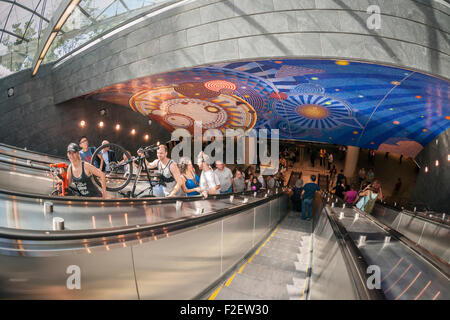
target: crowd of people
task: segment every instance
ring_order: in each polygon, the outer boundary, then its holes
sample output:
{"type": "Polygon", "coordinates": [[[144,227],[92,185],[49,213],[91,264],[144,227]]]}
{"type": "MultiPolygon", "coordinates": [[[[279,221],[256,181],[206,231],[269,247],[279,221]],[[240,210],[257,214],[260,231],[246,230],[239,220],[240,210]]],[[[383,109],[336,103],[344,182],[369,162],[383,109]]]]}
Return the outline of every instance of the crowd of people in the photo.
{"type": "MultiPolygon", "coordinates": [[[[358,180],[351,180],[346,177],[342,168],[338,173],[334,160],[334,156],[332,152],[326,150],[325,148],[317,149],[309,149],[311,164],[314,168],[317,157],[320,161],[320,166],[328,167],[329,183],[326,190],[342,199],[347,206],[355,206],[360,209],[367,212],[371,212],[374,204],[377,199],[382,200],[383,196],[380,181],[375,179],[374,168],[369,168],[366,172],[366,168],[361,168],[358,173],[358,180]]],[[[316,182],[317,177],[311,174],[309,183],[304,184],[301,171],[300,175],[295,184],[290,190],[291,199],[294,210],[302,213],[302,219],[308,219],[311,215],[312,199],[314,198],[315,192],[321,190],[316,182]]],[[[337,152],[337,157],[342,160],[346,150],[340,146],[337,152]]],[[[397,192],[401,187],[401,180],[400,177],[393,192],[397,192]]],[[[374,152],[371,152],[369,156],[374,157],[374,152]]]]}
{"type": "MultiPolygon", "coordinates": [[[[218,160],[213,163],[208,155],[202,152],[198,156],[196,160],[198,171],[190,158],[182,157],[178,163],[168,157],[168,149],[166,145],[160,144],[157,150],[157,158],[152,161],[144,159],[148,170],[156,169],[159,179],[158,185],[162,188],[161,196],[171,197],[176,196],[192,196],[201,195],[205,196],[217,194],[224,194],[248,191],[258,191],[262,189],[270,189],[284,186],[284,178],[281,172],[276,175],[262,175],[259,165],[254,171],[253,166],[249,166],[245,169],[236,166],[233,171],[222,162],[218,160]]],[[[96,148],[90,145],[87,137],[83,136],[78,143],[70,143],[67,149],[67,155],[70,162],[68,169],[68,178],[67,185],[74,184],[76,192],[85,197],[107,197],[105,172],[109,170],[110,163],[127,160],[125,154],[122,159],[116,159],[115,153],[107,147],[103,148],[97,159],[93,159],[96,148]],[[98,177],[101,184],[101,191],[92,180],[92,176],[98,177]]],[[[138,156],[144,156],[143,150],[138,150],[138,156]]],[[[127,165],[123,166],[126,175],[128,172],[127,165]]],[[[102,145],[109,144],[108,140],[103,140],[102,145]]]]}
{"type": "MultiPolygon", "coordinates": [[[[232,170],[220,160],[213,162],[209,156],[201,151],[196,160],[197,171],[191,158],[183,157],[177,163],[168,157],[168,149],[166,145],[159,145],[156,153],[157,157],[153,162],[145,158],[146,165],[149,170],[155,169],[159,176],[159,182],[162,190],[160,196],[172,197],[177,196],[191,196],[236,193],[246,191],[256,191],[284,186],[284,173],[288,167],[292,167],[299,158],[298,148],[290,149],[286,148],[280,154],[280,169],[276,175],[262,175],[259,166],[250,166],[246,168],[236,167],[232,170]]],[[[67,185],[73,184],[80,195],[87,197],[107,197],[105,171],[109,170],[110,163],[117,161],[114,151],[104,148],[97,159],[92,159],[96,148],[89,145],[88,137],[82,136],[78,144],[72,142],[67,149],[67,155],[70,161],[67,171],[67,185]],[[92,182],[92,176],[98,177],[101,184],[101,190],[92,182]]],[[[356,207],[367,212],[371,211],[376,200],[383,197],[380,183],[375,178],[374,170],[362,168],[358,171],[358,183],[350,183],[342,170],[338,172],[334,163],[334,155],[323,148],[318,151],[321,166],[328,166],[330,181],[327,189],[344,201],[347,205],[356,207]]],[[[316,175],[311,175],[305,184],[301,172],[290,192],[294,210],[302,213],[302,219],[311,219],[312,202],[317,191],[320,191],[316,175]]],[[[310,150],[312,166],[314,164],[316,150],[310,150]]],[[[401,188],[401,180],[399,180],[395,189],[401,188]]],[[[108,144],[109,140],[103,140],[102,145],[108,144]]],[[[138,155],[144,156],[143,152],[138,149],[138,155]]],[[[123,169],[127,171],[126,164],[123,169]]]]}

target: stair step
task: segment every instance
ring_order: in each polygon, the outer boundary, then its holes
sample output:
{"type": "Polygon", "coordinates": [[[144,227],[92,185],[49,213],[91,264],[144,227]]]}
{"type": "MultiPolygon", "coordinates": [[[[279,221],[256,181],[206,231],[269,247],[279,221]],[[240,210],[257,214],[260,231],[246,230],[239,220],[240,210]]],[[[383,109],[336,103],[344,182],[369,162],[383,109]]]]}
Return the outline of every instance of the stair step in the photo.
{"type": "Polygon", "coordinates": [[[245,294],[251,296],[255,296],[261,299],[282,300],[289,299],[288,291],[287,290],[286,285],[277,285],[270,281],[264,280],[257,280],[246,276],[242,274],[236,274],[236,275],[231,283],[228,288],[245,294]]]}
{"type": "Polygon", "coordinates": [[[302,243],[300,242],[303,240],[293,240],[285,238],[273,236],[269,241],[270,242],[280,242],[287,245],[292,246],[301,246],[302,243]]]}
{"type": "Polygon", "coordinates": [[[277,259],[291,261],[295,262],[296,261],[302,261],[297,258],[302,255],[297,252],[293,252],[282,250],[276,249],[269,247],[264,247],[259,253],[259,255],[270,257],[277,259]]]}
{"type": "Polygon", "coordinates": [[[302,241],[302,236],[304,236],[304,234],[302,233],[296,233],[298,234],[293,233],[289,234],[280,232],[278,232],[274,234],[273,239],[283,239],[291,241],[298,242],[302,241]]]}
{"type": "Polygon", "coordinates": [[[286,251],[294,253],[300,253],[301,244],[297,244],[296,246],[287,245],[281,242],[271,241],[270,241],[263,247],[265,248],[269,248],[282,251],[286,251]]]}
{"type": "MultiPolygon", "coordinates": [[[[297,270],[295,266],[294,262],[288,262],[284,260],[279,260],[264,256],[257,255],[256,257],[255,255],[251,263],[256,263],[285,271],[292,272],[296,272],[297,270]]],[[[298,270],[301,271],[305,271],[303,270],[298,270]]]]}
{"type": "Polygon", "coordinates": [[[281,285],[295,283],[294,279],[299,279],[299,281],[305,278],[305,274],[300,272],[294,272],[284,271],[279,269],[264,265],[255,263],[251,263],[246,265],[241,274],[245,275],[251,278],[259,280],[266,280],[281,285]]]}
{"type": "Polygon", "coordinates": [[[219,292],[215,298],[215,300],[260,300],[261,298],[254,296],[249,295],[238,291],[236,291],[228,287],[222,287],[222,288],[219,292]]]}

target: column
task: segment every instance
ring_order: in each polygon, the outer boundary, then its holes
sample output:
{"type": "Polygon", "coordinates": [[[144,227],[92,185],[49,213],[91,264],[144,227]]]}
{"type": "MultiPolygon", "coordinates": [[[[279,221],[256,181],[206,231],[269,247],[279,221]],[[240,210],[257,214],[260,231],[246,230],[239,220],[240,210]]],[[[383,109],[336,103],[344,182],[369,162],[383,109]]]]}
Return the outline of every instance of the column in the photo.
{"type": "Polygon", "coordinates": [[[344,175],[348,178],[352,178],[356,173],[357,163],[358,165],[359,154],[360,148],[358,147],[351,146],[347,146],[346,156],[345,160],[344,175]]]}

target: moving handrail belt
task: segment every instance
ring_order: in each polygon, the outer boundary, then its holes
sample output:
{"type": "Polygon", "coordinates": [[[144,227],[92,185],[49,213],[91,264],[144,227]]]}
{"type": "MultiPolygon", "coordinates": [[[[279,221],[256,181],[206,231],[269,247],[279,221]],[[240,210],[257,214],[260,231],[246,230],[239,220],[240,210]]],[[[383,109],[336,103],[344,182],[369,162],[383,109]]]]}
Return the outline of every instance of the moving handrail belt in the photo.
{"type": "MultiPolygon", "coordinates": [[[[449,264],[444,261],[424,248],[409,239],[402,234],[380,222],[374,217],[356,208],[352,208],[342,209],[342,201],[331,198],[327,199],[333,204],[331,207],[327,206],[330,212],[335,211],[330,215],[334,222],[339,228],[343,232],[348,234],[349,247],[355,247],[361,251],[357,254],[358,258],[367,259],[371,265],[376,265],[380,264],[379,268],[384,268],[385,273],[390,268],[390,270],[381,281],[385,281],[384,293],[388,299],[399,299],[414,283],[420,275],[422,281],[430,281],[435,291],[433,299],[437,298],[441,293],[441,298],[447,299],[449,293],[445,286],[445,281],[450,282],[449,264]],[[403,266],[405,271],[399,277],[397,281],[393,279],[386,280],[386,279],[401,261],[408,264],[403,266]],[[395,289],[398,281],[405,275],[411,267],[415,270],[407,275],[411,281],[409,286],[395,289]],[[361,240],[360,235],[370,234],[370,241],[366,244],[365,239],[361,240]],[[389,260],[395,257],[399,259],[397,264],[389,260]],[[345,216],[338,216],[338,211],[345,211],[345,216]],[[347,210],[352,210],[349,218],[347,210]],[[383,248],[386,246],[386,251],[381,249],[380,244],[383,248]],[[358,236],[360,241],[357,248],[358,236]],[[416,278],[412,279],[416,273],[416,278]],[[392,245],[386,245],[392,242],[392,245]]],[[[415,288],[409,293],[414,295],[415,288]]],[[[419,286],[422,284],[419,280],[416,284],[419,286]]]]}
{"type": "Polygon", "coordinates": [[[62,159],[61,157],[55,156],[48,154],[30,150],[25,150],[27,149],[20,148],[2,143],[0,143],[0,150],[5,148],[8,149],[17,150],[17,151],[26,153],[33,154],[45,157],[53,158],[58,159],[62,159]]]}
{"type": "MultiPolygon", "coordinates": [[[[222,209],[200,216],[190,216],[158,224],[140,225],[122,227],[103,229],[95,229],[71,231],[70,230],[60,231],[32,230],[25,230],[0,227],[0,238],[23,240],[49,241],[54,240],[77,240],[117,236],[122,235],[130,235],[134,238],[138,233],[151,231],[152,236],[174,231],[198,225],[246,210],[253,208],[277,198],[284,194],[271,192],[266,198],[264,196],[253,202],[243,203],[231,208],[222,209]]],[[[193,197],[155,198],[125,199],[89,199],[89,201],[96,202],[127,203],[135,205],[141,203],[151,204],[172,203],[178,201],[194,201],[203,199],[200,195],[193,197]]],[[[56,197],[35,197],[29,194],[23,194],[4,190],[0,190],[0,193],[20,197],[34,198],[37,200],[72,201],[86,202],[87,198],[73,197],[68,197],[63,199],[56,197]]],[[[240,193],[221,195],[215,195],[209,196],[207,200],[224,199],[228,198],[232,195],[236,196],[253,194],[253,192],[240,193]]],[[[265,194],[260,192],[260,196],[265,194]]]]}
{"type": "Polygon", "coordinates": [[[382,290],[381,289],[369,290],[366,284],[369,276],[366,272],[368,265],[369,265],[343,225],[341,224],[331,212],[330,207],[325,200],[322,200],[324,207],[323,209],[338,241],[339,246],[343,255],[345,261],[359,298],[363,300],[385,300],[386,298],[382,290]]]}
{"type": "MultiPolygon", "coordinates": [[[[428,250],[411,240],[407,237],[401,233],[394,229],[388,226],[372,215],[360,210],[355,207],[354,209],[361,215],[365,217],[377,225],[381,229],[389,234],[391,237],[400,241],[405,245],[412,250],[418,255],[426,260],[443,273],[446,277],[450,278],[450,266],[448,263],[432,253],[428,250]]],[[[344,201],[338,199],[337,205],[342,205],[344,201]]],[[[386,206],[383,204],[377,204],[379,205],[386,206]]],[[[434,221],[430,219],[430,222],[434,222],[434,221]]]]}

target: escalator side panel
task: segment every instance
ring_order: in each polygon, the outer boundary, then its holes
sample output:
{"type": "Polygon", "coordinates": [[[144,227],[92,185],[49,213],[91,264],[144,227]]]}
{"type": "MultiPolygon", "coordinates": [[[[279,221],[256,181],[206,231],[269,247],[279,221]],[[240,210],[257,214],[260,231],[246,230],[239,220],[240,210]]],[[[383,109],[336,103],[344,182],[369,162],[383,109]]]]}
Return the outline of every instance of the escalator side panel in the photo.
{"type": "Polygon", "coordinates": [[[310,289],[310,300],[316,300],[330,299],[333,300],[353,300],[358,298],[349,275],[347,269],[343,256],[336,237],[324,210],[323,212],[315,217],[317,219],[314,230],[314,245],[313,252],[312,271],[310,289]]]}
{"type": "Polygon", "coordinates": [[[223,231],[222,254],[221,273],[232,267],[236,262],[244,257],[251,249],[255,245],[253,228],[255,220],[255,210],[253,209],[248,211],[231,217],[223,221],[223,231]]]}
{"type": "Polygon", "coordinates": [[[380,221],[390,227],[394,229],[442,259],[448,263],[450,263],[450,228],[444,224],[440,224],[412,216],[412,215],[401,212],[377,204],[374,208],[372,215],[380,221]]]}
{"type": "Polygon", "coordinates": [[[134,276],[131,251],[130,247],[123,248],[121,244],[119,248],[109,247],[109,251],[104,247],[100,249],[90,249],[82,254],[62,255],[57,255],[45,257],[25,256],[18,255],[12,256],[0,256],[0,299],[126,299],[137,299],[137,294],[134,276]],[[76,271],[69,269],[69,266],[79,266],[81,289],[69,289],[66,283],[75,284],[76,271]]]}

